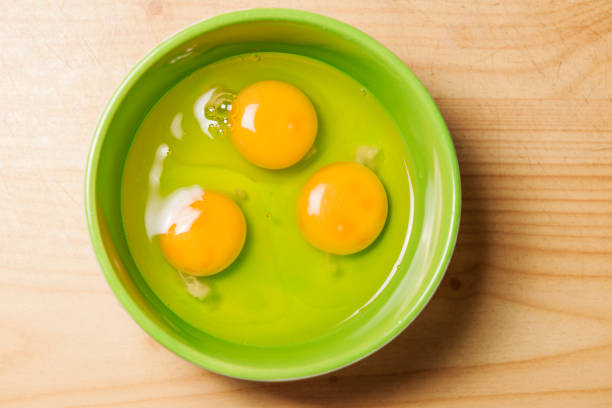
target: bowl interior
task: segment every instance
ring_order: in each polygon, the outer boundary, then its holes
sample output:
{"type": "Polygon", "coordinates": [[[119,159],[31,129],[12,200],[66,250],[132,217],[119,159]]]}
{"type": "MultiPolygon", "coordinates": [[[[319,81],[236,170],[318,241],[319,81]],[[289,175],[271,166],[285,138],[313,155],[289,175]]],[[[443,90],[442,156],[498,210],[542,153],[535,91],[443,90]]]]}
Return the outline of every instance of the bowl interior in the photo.
{"type": "Polygon", "coordinates": [[[138,64],[115,93],[100,120],[89,157],[86,186],[86,209],[93,245],[104,272],[114,292],[129,312],[144,329],[166,347],[185,358],[210,370],[237,377],[261,380],[277,380],[299,378],[319,374],[341,367],[369,354],[388,342],[416,317],[430,298],[442,277],[453,248],[457,231],[460,199],[457,161],[448,131],[435,105],[423,87],[402,62],[377,42],[350,26],[322,16],[290,10],[260,9],[227,14],[191,26],[160,45],[138,64]],[[123,164],[135,132],[148,111],[171,86],[193,71],[214,61],[238,54],[265,51],[293,53],[317,59],[340,69],[367,87],[388,110],[403,134],[411,156],[413,191],[407,191],[412,197],[414,214],[411,233],[404,246],[407,255],[384,291],[362,312],[338,330],[321,338],[291,347],[269,348],[252,347],[223,341],[193,328],[164,306],[144,282],[129,252],[123,230],[120,208],[120,187],[123,164]]]}

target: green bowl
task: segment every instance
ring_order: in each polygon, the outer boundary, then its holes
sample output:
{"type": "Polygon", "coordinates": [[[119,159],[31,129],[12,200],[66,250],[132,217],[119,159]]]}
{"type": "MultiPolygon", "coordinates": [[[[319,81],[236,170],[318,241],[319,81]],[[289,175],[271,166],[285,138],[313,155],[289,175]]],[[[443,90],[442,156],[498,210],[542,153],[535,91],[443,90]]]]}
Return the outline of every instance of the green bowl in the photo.
{"type": "Polygon", "coordinates": [[[458,165],[452,141],[443,119],[425,88],[405,65],[383,45],[353,27],[326,17],[301,11],[280,9],[253,9],[225,14],[192,25],[159,45],[140,61],[118,88],[103,113],[95,132],[88,159],[85,186],[85,205],[89,231],[95,252],[108,282],[121,303],[144,330],[167,348],[182,357],[211,371],[234,377],[255,380],[290,380],[322,374],[348,365],[372,353],[390,341],[413,321],[429,301],[444,275],[456,241],[460,214],[460,182],[458,165]],[[387,109],[404,135],[414,170],[412,204],[420,210],[411,222],[410,238],[404,249],[410,260],[404,263],[376,299],[360,314],[330,334],[298,345],[273,348],[256,347],[232,343],[211,336],[192,327],[166,307],[145,283],[129,252],[121,221],[120,198],[122,169],[135,132],[148,111],[169,88],[196,69],[220,59],[243,53],[264,51],[294,53],[317,59],[340,69],[368,88],[387,109]]]}

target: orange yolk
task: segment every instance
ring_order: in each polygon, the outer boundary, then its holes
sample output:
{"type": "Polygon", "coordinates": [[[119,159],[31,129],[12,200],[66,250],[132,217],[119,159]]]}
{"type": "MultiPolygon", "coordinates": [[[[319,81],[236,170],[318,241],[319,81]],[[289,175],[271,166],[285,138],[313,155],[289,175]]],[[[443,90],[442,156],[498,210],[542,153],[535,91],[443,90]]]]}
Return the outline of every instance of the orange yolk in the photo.
{"type": "Polygon", "coordinates": [[[315,139],[318,125],[316,112],[311,102],[306,95],[294,86],[283,82],[270,80],[255,83],[243,89],[232,103],[232,109],[230,115],[231,139],[235,147],[247,160],[256,165],[268,169],[280,169],[289,167],[298,162],[310,149],[315,139]]]}
{"type": "Polygon", "coordinates": [[[246,237],[246,223],[243,213],[236,203],[222,194],[212,191],[205,191],[200,199],[190,204],[189,208],[183,210],[188,212],[197,211],[198,215],[185,232],[176,234],[177,224],[173,224],[167,233],[160,235],[160,246],[168,262],[181,272],[198,276],[205,276],[217,273],[228,267],[237,257],[241,251],[246,237]]]}
{"type": "Polygon", "coordinates": [[[298,198],[297,211],[298,224],[306,240],[319,249],[326,252],[343,255],[351,254],[361,251],[373,243],[380,233],[385,223],[388,211],[388,203],[385,190],[379,179],[368,167],[352,162],[339,162],[327,166],[319,170],[307,181],[298,198]]]}

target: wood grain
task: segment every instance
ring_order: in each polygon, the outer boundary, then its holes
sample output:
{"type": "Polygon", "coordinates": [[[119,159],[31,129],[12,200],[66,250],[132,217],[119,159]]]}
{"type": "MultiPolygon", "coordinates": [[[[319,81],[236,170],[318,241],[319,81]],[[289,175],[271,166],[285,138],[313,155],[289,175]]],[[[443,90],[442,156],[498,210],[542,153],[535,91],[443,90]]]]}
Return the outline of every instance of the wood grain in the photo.
{"type": "Polygon", "coordinates": [[[435,1],[361,0],[328,2],[316,1],[107,1],[0,2],[0,407],[210,407],[237,406],[612,407],[612,3],[608,0],[560,1],[435,1]],[[355,25],[387,45],[411,67],[434,96],[451,129],[461,165],[464,200],[460,236],[453,262],[437,295],[416,322],[386,348],[354,366],[321,378],[284,384],[266,384],[233,380],[209,373],[178,358],[148,337],[118,304],[104,280],[90,248],[84,220],[82,194],[86,153],[96,120],[115,87],[135,63],[159,41],[190,23],[225,11],[256,6],[296,7],[323,13],[355,25]]]}

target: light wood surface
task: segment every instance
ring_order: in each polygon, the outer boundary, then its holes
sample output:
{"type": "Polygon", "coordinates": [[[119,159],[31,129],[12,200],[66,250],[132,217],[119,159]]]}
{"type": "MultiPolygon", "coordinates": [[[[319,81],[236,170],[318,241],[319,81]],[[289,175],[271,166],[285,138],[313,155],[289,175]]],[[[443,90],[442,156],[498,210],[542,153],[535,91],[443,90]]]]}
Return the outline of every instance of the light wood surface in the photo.
{"type": "Polygon", "coordinates": [[[36,2],[1,0],[0,5],[0,407],[161,407],[316,406],[497,407],[612,407],[612,3],[608,0],[560,1],[400,1],[396,0],[308,1],[62,1],[36,2]],[[211,374],[180,359],[148,337],[119,305],[103,278],[88,240],[83,209],[84,164],[93,129],[105,104],[127,71],[155,44],[190,23],[225,11],[256,6],[280,6],[302,8],[335,17],[358,27],[384,43],[414,70],[435,98],[452,131],[461,167],[464,199],[461,229],[455,256],[438,293],[418,320],[386,348],[360,363],[322,378],[283,384],[269,384],[241,381],[211,374]]]}

